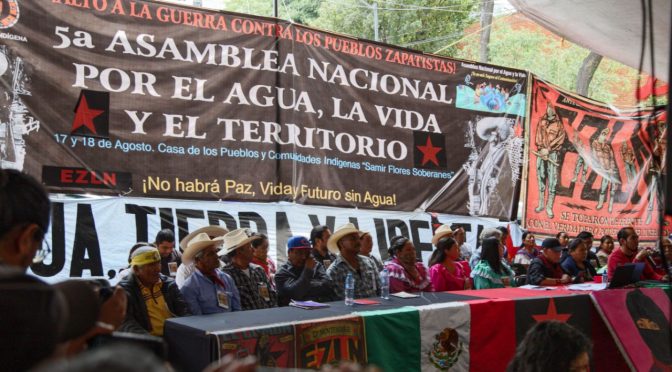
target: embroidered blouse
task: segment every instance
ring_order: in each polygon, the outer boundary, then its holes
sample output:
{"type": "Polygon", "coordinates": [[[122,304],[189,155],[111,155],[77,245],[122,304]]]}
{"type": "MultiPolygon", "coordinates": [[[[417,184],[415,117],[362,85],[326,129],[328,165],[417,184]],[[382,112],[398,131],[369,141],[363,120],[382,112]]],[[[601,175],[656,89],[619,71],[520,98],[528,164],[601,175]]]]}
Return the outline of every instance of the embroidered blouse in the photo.
{"type": "Polygon", "coordinates": [[[421,262],[416,262],[415,266],[418,272],[418,278],[414,281],[396,257],[386,262],[385,267],[388,271],[390,280],[390,293],[394,293],[403,291],[408,292],[433,291],[432,284],[427,273],[427,270],[421,262]]]}
{"type": "Polygon", "coordinates": [[[473,268],[471,275],[474,281],[474,289],[503,288],[505,287],[502,277],[503,278],[508,276],[510,285],[514,285],[513,275],[514,276],[513,272],[509,266],[505,262],[501,261],[502,267],[502,272],[501,274],[494,271],[486,260],[482,260],[473,268]]]}

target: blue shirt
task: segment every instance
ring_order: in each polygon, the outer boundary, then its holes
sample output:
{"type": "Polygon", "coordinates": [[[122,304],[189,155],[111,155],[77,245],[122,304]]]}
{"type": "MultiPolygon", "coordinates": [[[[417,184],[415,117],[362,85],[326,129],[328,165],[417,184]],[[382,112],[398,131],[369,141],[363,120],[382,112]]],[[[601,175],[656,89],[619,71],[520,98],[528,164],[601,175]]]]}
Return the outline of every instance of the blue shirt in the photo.
{"type": "Polygon", "coordinates": [[[214,272],[227,287],[222,289],[221,285],[215,283],[203,275],[197,268],[192,275],[187,279],[180,290],[193,315],[200,315],[236,311],[241,311],[241,305],[239,292],[232,278],[227,274],[218,269],[214,272]],[[228,309],[222,308],[219,304],[217,293],[218,291],[226,294],[228,301],[228,309]]]}

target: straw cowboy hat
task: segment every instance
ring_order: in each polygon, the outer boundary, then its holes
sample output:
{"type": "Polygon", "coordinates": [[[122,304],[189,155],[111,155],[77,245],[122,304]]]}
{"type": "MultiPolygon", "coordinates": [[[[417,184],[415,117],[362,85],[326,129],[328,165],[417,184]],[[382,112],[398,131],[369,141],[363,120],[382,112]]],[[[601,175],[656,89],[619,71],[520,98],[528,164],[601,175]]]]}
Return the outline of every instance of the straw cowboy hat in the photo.
{"type": "Polygon", "coordinates": [[[257,235],[252,235],[248,228],[240,228],[232,231],[223,236],[224,245],[222,249],[218,253],[219,256],[227,255],[237,249],[246,244],[258,239],[261,239],[261,237],[257,235]]]}
{"type": "Polygon", "coordinates": [[[347,235],[355,233],[360,237],[360,231],[352,223],[348,223],[342,226],[341,226],[333,232],[329,239],[327,243],[327,247],[329,251],[335,254],[339,254],[339,249],[337,243],[340,239],[347,235]]]}
{"type": "Polygon", "coordinates": [[[435,231],[435,233],[432,238],[432,245],[436,245],[440,239],[446,236],[449,236],[453,234],[453,232],[449,225],[443,224],[435,231]]]}
{"type": "Polygon", "coordinates": [[[191,262],[196,254],[204,249],[208,247],[213,246],[217,247],[222,243],[223,237],[219,236],[212,239],[210,237],[207,233],[201,233],[198,234],[189,241],[187,248],[184,252],[182,257],[183,261],[191,262]]]}
{"type": "Polygon", "coordinates": [[[210,225],[197,229],[190,233],[185,237],[181,240],[179,245],[182,252],[186,251],[189,241],[197,235],[201,233],[206,233],[208,236],[217,237],[223,236],[229,232],[228,230],[220,226],[214,225],[210,225]]]}

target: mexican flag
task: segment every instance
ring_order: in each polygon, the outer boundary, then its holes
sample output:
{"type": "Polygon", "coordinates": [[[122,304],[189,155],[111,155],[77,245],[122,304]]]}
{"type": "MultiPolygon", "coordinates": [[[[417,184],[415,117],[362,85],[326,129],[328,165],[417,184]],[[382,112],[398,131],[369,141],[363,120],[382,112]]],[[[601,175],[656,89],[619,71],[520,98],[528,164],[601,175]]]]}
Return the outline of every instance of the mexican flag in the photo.
{"type": "Polygon", "coordinates": [[[384,371],[420,371],[420,343],[419,310],[414,307],[403,307],[405,308],[363,312],[359,313],[364,320],[368,363],[378,366],[384,371]]]}
{"type": "Polygon", "coordinates": [[[420,362],[422,371],[444,371],[448,370],[461,371],[469,371],[470,355],[469,351],[471,320],[471,313],[469,304],[461,302],[452,302],[448,303],[436,304],[418,307],[420,322],[420,345],[421,349],[420,362]]]}
{"type": "Polygon", "coordinates": [[[377,366],[386,371],[427,371],[456,370],[464,371],[469,370],[470,306],[462,301],[416,307],[407,307],[400,309],[363,312],[357,314],[363,317],[367,343],[368,362],[377,366]]]}

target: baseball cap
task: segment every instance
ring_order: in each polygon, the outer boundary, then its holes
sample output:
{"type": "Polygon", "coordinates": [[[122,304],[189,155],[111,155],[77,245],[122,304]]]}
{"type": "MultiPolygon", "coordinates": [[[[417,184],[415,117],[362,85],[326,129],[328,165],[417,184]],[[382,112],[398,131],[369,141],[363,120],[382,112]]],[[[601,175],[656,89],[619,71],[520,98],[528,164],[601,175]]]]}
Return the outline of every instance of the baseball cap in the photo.
{"type": "Polygon", "coordinates": [[[312,247],[311,246],[309,242],[306,237],[300,236],[293,236],[288,240],[287,247],[288,251],[294,249],[309,249],[312,247]]]}
{"type": "Polygon", "coordinates": [[[545,249],[551,249],[558,252],[562,251],[562,247],[558,239],[556,238],[548,238],[543,240],[542,244],[542,248],[545,249]]]}

